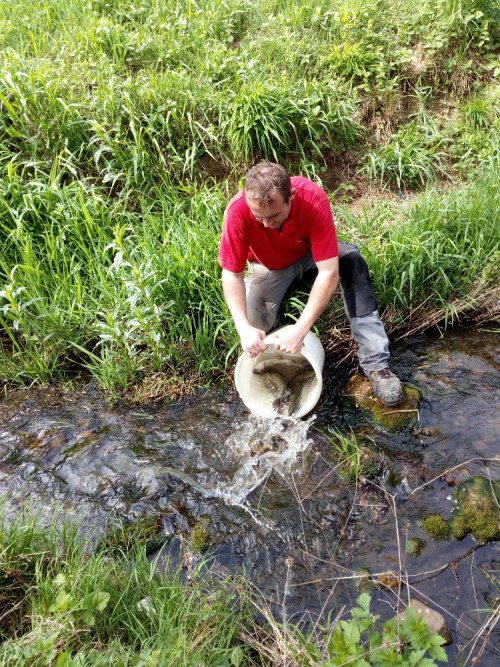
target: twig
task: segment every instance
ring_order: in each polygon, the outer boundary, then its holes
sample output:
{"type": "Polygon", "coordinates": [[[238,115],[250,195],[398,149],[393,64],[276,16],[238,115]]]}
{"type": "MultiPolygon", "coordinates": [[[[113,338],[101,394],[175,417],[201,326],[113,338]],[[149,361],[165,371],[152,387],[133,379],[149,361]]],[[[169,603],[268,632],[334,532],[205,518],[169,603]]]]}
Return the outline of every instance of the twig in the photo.
{"type": "Polygon", "coordinates": [[[467,465],[475,461],[489,462],[500,463],[500,457],[488,458],[479,457],[475,457],[460,463],[452,467],[447,469],[441,473],[430,480],[412,490],[406,497],[409,497],[418,491],[434,482],[450,472],[456,469],[467,465]]]}
{"type": "Polygon", "coordinates": [[[24,600],[22,600],[20,601],[12,607],[10,608],[0,616],[0,621],[1,621],[7,616],[20,606],[23,604],[24,600]]]}
{"type": "MultiPolygon", "coordinates": [[[[461,652],[464,652],[467,646],[471,645],[469,652],[463,664],[465,667],[471,658],[474,651],[479,640],[482,636],[484,631],[487,630],[487,634],[483,638],[482,646],[479,649],[478,655],[472,658],[471,662],[474,663],[481,657],[486,647],[486,644],[489,644],[488,638],[494,629],[500,618],[500,616],[497,611],[493,610],[487,617],[484,622],[475,634],[465,646],[461,652]]],[[[493,649],[496,648],[492,646],[493,649]]]]}
{"type": "Polygon", "coordinates": [[[409,577],[420,576],[423,574],[429,575],[413,581],[412,583],[419,583],[426,580],[430,579],[436,576],[455,564],[464,559],[481,547],[486,546],[483,544],[476,544],[468,549],[466,552],[449,562],[439,568],[435,570],[429,571],[425,573],[416,574],[412,575],[413,574],[408,575],[409,577]]]}

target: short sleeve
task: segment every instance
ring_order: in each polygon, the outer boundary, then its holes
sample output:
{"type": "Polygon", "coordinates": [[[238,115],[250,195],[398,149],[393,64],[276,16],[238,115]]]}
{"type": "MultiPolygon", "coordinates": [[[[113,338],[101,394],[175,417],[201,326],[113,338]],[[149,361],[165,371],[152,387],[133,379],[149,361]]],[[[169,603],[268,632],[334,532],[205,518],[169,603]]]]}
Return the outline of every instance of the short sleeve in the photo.
{"type": "Polygon", "coordinates": [[[311,211],[307,218],[313,258],[315,262],[333,258],[338,256],[338,244],[336,234],[334,218],[331,209],[330,203],[327,195],[322,190],[314,199],[311,203],[311,211]]]}
{"type": "Polygon", "coordinates": [[[218,259],[220,266],[224,269],[236,273],[240,273],[244,271],[249,251],[249,243],[244,232],[244,223],[239,214],[234,210],[234,206],[229,206],[225,212],[218,259]]]}

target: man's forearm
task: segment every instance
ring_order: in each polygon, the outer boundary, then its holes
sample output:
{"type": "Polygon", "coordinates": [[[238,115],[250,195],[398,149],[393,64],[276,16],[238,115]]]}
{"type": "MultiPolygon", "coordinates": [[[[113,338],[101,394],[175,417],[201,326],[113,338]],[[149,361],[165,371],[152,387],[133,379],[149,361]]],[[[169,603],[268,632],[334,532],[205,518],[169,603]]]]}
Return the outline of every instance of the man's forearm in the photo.
{"type": "Polygon", "coordinates": [[[222,276],[222,280],[224,297],[229,309],[237,330],[241,336],[241,329],[248,325],[245,285],[242,272],[238,274],[223,270],[222,276]]]}
{"type": "Polygon", "coordinates": [[[222,279],[224,296],[239,335],[243,349],[251,357],[255,357],[267,348],[263,341],[265,337],[265,332],[255,327],[248,322],[245,285],[242,273],[238,274],[223,270],[222,279]]]}

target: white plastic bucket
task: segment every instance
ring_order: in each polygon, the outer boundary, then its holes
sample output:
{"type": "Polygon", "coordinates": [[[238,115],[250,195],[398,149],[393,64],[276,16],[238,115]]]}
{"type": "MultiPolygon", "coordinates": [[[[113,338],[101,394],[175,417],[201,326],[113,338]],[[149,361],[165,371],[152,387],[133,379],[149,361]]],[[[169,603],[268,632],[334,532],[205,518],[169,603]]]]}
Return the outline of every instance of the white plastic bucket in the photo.
{"type": "MultiPolygon", "coordinates": [[[[321,394],[323,384],[322,375],[325,354],[321,342],[317,336],[310,332],[306,335],[301,351],[293,355],[276,349],[275,345],[269,344],[267,349],[253,359],[244,353],[239,357],[235,369],[235,384],[240,397],[251,412],[261,417],[272,418],[284,413],[280,411],[279,400],[279,390],[266,380],[266,375],[254,372],[254,368],[266,368],[266,364],[271,368],[275,365],[279,368],[279,364],[291,365],[295,363],[299,366],[313,371],[314,375],[307,373],[310,378],[297,393],[297,385],[295,389],[296,393],[294,409],[290,416],[297,419],[311,412],[317,403],[321,394]]],[[[271,341],[277,332],[273,332],[266,337],[265,342],[271,341]]],[[[300,376],[297,376],[296,385],[300,384],[300,376]]]]}

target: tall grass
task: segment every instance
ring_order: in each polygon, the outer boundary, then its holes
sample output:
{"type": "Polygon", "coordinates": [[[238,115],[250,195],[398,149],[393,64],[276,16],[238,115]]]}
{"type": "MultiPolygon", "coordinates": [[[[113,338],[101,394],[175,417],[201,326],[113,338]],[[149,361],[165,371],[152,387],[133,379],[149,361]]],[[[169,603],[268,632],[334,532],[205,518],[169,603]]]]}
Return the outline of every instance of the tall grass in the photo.
{"type": "MultiPolygon", "coordinates": [[[[85,370],[110,390],[123,392],[154,377],[169,378],[169,388],[204,382],[222,370],[238,342],[220,292],[216,252],[223,209],[247,167],[263,156],[318,179],[339,162],[354,170],[365,167],[373,178],[402,187],[417,187],[446,173],[468,175],[473,168],[496,169],[498,120],[493,83],[489,98],[480,89],[491,76],[498,36],[496,8],[482,0],[427,0],[416,10],[407,3],[369,1],[301,3],[277,0],[140,1],[99,0],[95,2],[48,0],[42,4],[22,0],[0,5],[0,374],[3,381],[31,383],[65,379],[85,370]],[[459,99],[456,116],[448,124],[435,113],[436,104],[443,94],[459,99]],[[377,117],[394,130],[377,144],[372,130],[377,117]]],[[[409,252],[394,252],[383,268],[375,248],[393,243],[377,234],[364,236],[383,303],[414,309],[431,281],[436,292],[428,303],[455,299],[481,272],[479,259],[458,275],[452,261],[442,260],[456,243],[464,254],[460,225],[447,227],[450,240],[441,240],[441,225],[424,208],[422,214],[433,220],[423,233],[429,265],[415,265],[416,241],[409,252]]],[[[482,238],[474,222],[467,227],[474,253],[487,265],[494,250],[491,234],[492,212],[486,205],[479,212],[485,225],[482,238]]],[[[481,198],[485,184],[471,184],[471,196],[481,198]]],[[[381,212],[375,211],[370,225],[385,225],[381,212]]],[[[455,200],[468,211],[467,196],[458,192],[455,200]]],[[[410,242],[403,234],[394,244],[410,242]]]]}
{"type": "MultiPolygon", "coordinates": [[[[153,373],[162,372],[185,381],[192,377],[208,379],[215,370],[223,370],[227,353],[237,341],[221,295],[216,259],[220,222],[228,191],[217,187],[164,188],[150,207],[134,214],[118,201],[111,207],[96,193],[88,192],[78,184],[48,188],[35,186],[18,190],[15,173],[0,192],[0,203],[11,217],[0,229],[5,250],[0,259],[3,287],[0,293],[0,323],[11,344],[4,344],[1,359],[3,378],[15,381],[48,381],[69,376],[85,366],[105,388],[123,390],[153,373]]],[[[468,296],[482,276],[484,294],[495,284],[495,258],[499,248],[497,179],[495,174],[481,178],[476,184],[445,194],[426,193],[403,215],[383,206],[353,218],[347,209],[342,217],[348,237],[360,242],[372,272],[380,305],[390,310],[394,324],[423,303],[427,309],[452,306],[454,300],[468,296]]]]}
{"type": "Polygon", "coordinates": [[[498,289],[498,255],[500,248],[500,231],[497,214],[499,205],[498,172],[479,175],[475,186],[467,186],[445,193],[436,193],[430,189],[406,210],[382,203],[373,211],[366,210],[356,219],[345,210],[345,221],[349,229],[348,236],[358,239],[369,265],[376,288],[379,307],[387,309],[392,328],[396,328],[398,322],[411,320],[413,310],[421,318],[437,307],[452,316],[454,312],[453,302],[466,299],[481,301],[490,301],[491,292],[498,289]]]}

